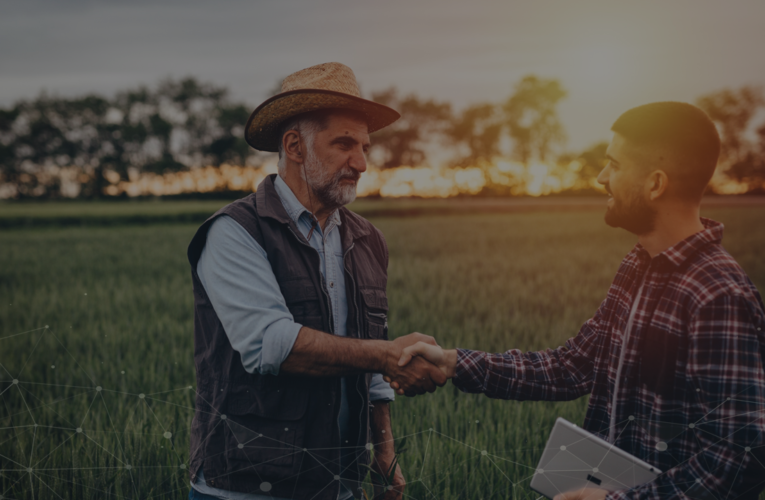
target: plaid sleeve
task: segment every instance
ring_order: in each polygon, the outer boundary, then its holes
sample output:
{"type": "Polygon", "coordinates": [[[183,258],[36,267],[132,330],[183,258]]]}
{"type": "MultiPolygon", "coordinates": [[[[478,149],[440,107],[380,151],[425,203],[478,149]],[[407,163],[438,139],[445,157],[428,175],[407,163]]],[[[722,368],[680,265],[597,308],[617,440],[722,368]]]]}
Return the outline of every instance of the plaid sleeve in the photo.
{"type": "Polygon", "coordinates": [[[513,349],[501,354],[493,354],[477,351],[458,349],[458,356],[453,383],[464,392],[483,393],[492,398],[523,400],[572,400],[591,392],[593,376],[593,363],[598,346],[598,332],[602,331],[601,324],[604,302],[594,317],[585,323],[576,337],[569,339],[564,346],[554,349],[524,353],[517,349],[513,349]]]}
{"type": "Polygon", "coordinates": [[[693,385],[687,390],[695,392],[695,402],[689,410],[698,419],[689,430],[701,450],[689,460],[659,476],[655,481],[633,489],[610,493],[608,499],[643,499],[656,498],[733,499],[762,488],[763,478],[764,432],[765,376],[760,352],[765,321],[759,308],[741,296],[720,296],[701,309],[690,326],[689,339],[688,372],[693,385]]]}

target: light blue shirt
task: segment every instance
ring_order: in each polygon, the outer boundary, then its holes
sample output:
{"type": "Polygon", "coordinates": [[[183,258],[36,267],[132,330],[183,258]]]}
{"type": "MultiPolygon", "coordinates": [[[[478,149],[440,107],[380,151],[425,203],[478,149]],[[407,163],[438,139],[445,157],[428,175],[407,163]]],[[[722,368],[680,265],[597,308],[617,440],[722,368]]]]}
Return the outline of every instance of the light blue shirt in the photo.
{"type": "MultiPolygon", "coordinates": [[[[278,374],[281,364],[288,356],[302,326],[295,322],[287,307],[265,251],[244,228],[231,218],[225,215],[216,219],[208,230],[207,240],[197,264],[197,273],[234,350],[240,354],[244,368],[251,373],[278,374]]],[[[342,248],[339,228],[341,221],[338,210],[330,215],[323,231],[316,226],[308,240],[312,225],[311,212],[303,206],[281,177],[277,176],[273,185],[287,213],[320,256],[320,268],[330,300],[335,335],[346,336],[346,323],[348,308],[345,285],[342,248]]],[[[233,492],[210,487],[206,483],[201,469],[193,488],[202,493],[232,500],[280,500],[270,496],[233,492]]],[[[370,401],[393,401],[396,395],[380,374],[374,374],[370,387],[370,401]]],[[[345,379],[341,380],[341,406],[338,421],[342,444],[348,443],[348,405],[345,379]]],[[[340,500],[351,498],[352,494],[341,480],[340,500]]],[[[343,471],[350,466],[352,459],[342,460],[343,471]]]]}

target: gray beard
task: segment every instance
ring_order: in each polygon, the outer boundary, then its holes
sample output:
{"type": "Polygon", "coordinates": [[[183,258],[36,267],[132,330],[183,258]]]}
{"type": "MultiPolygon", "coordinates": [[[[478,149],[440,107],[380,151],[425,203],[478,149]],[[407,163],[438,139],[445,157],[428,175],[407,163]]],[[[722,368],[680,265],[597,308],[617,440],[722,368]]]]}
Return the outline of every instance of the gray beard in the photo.
{"type": "Polygon", "coordinates": [[[306,182],[313,194],[326,210],[334,210],[355,201],[357,183],[351,184],[341,184],[342,179],[351,179],[358,181],[361,174],[349,167],[338,170],[334,175],[330,174],[321,161],[314,154],[310,149],[304,163],[306,182]]]}

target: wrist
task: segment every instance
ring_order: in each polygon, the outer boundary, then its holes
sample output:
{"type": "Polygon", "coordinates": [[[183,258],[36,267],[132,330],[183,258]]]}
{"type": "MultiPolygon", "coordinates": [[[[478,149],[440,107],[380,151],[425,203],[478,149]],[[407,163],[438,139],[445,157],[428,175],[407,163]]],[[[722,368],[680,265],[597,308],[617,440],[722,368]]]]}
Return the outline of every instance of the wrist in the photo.
{"type": "Polygon", "coordinates": [[[457,360],[458,358],[456,349],[450,349],[444,351],[445,369],[445,376],[450,379],[455,377],[457,360]]]}
{"type": "Polygon", "coordinates": [[[373,371],[377,373],[387,374],[391,372],[393,367],[397,366],[397,364],[400,354],[393,343],[389,341],[371,340],[365,342],[368,342],[372,351],[370,367],[371,365],[374,369],[373,371]]]}

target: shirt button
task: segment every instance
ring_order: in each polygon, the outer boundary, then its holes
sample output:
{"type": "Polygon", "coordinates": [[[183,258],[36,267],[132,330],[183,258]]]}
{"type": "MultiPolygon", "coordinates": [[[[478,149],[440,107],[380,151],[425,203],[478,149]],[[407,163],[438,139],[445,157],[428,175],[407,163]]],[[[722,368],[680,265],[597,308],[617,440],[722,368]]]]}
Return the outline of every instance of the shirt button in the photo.
{"type": "Polygon", "coordinates": [[[334,286],[334,282],[331,281],[330,284],[330,288],[333,288],[334,286]]]}

